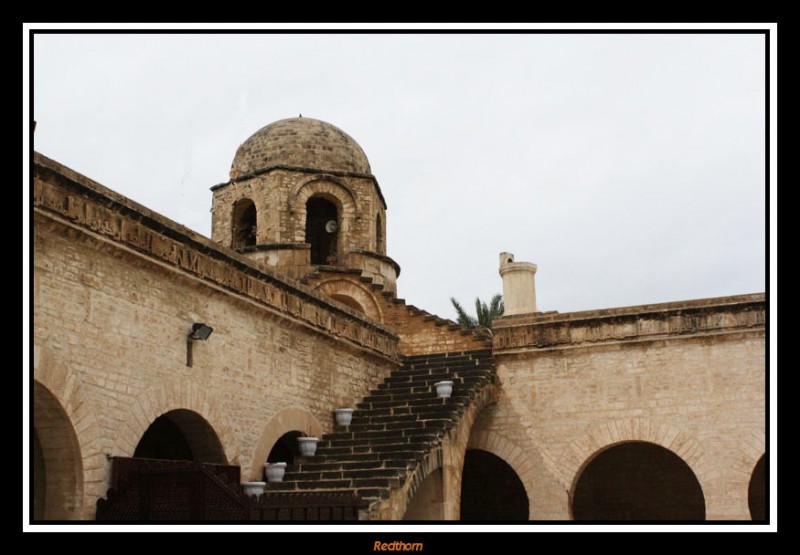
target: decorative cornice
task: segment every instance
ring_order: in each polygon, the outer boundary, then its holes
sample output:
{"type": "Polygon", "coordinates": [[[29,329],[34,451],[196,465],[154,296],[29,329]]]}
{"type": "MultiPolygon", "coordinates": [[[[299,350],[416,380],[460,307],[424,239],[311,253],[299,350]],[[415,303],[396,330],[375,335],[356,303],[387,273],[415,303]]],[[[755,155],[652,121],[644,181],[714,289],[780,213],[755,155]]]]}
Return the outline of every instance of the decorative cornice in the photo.
{"type": "Polygon", "coordinates": [[[560,314],[556,313],[539,313],[498,318],[493,323],[495,354],[509,354],[518,349],[545,349],[587,346],[604,343],[614,343],[714,335],[765,330],[766,310],[765,296],[760,294],[715,298],[560,314]]]}

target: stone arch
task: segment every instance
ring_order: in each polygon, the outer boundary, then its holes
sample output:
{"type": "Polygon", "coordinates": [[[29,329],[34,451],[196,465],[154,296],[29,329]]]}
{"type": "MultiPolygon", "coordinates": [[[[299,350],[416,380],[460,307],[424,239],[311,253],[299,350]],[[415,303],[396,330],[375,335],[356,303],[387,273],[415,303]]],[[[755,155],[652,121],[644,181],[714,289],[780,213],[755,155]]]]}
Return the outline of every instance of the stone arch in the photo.
{"type": "Polygon", "coordinates": [[[752,517],[750,502],[750,489],[754,470],[762,457],[768,458],[766,454],[765,430],[763,428],[751,432],[743,437],[738,444],[734,457],[725,474],[725,487],[730,496],[728,500],[728,512],[722,517],[732,519],[747,519],[752,517]]]}
{"type": "Polygon", "coordinates": [[[141,438],[134,453],[134,457],[176,460],[189,460],[208,463],[226,464],[226,460],[222,446],[216,433],[207,420],[194,411],[183,409],[175,409],[161,415],[150,425],[141,438]]]}
{"type": "MultiPolygon", "coordinates": [[[[307,194],[306,198],[302,200],[298,200],[299,195],[303,189],[311,185],[315,185],[327,182],[334,185],[340,189],[340,193],[346,194],[354,206],[356,201],[356,196],[352,188],[342,181],[331,175],[316,175],[303,180],[294,186],[289,196],[289,200],[290,206],[294,208],[299,205],[304,205],[306,199],[320,192],[333,192],[325,187],[325,190],[320,189],[316,189],[312,192],[307,194]]],[[[342,200],[343,207],[346,201],[342,200]]]]}
{"type": "Polygon", "coordinates": [[[466,449],[461,481],[460,520],[501,521],[530,521],[530,500],[524,484],[513,468],[503,459],[492,453],[479,449],[466,449]]]}
{"type": "Polygon", "coordinates": [[[165,380],[156,386],[152,386],[140,394],[125,412],[127,418],[120,426],[114,446],[114,454],[131,457],[135,452],[138,443],[152,423],[159,417],[172,411],[179,410],[190,411],[205,420],[218,438],[228,464],[239,464],[240,453],[233,428],[218,401],[205,385],[198,381],[177,378],[165,380]]]}
{"type": "Polygon", "coordinates": [[[488,452],[498,457],[511,467],[523,484],[528,500],[528,517],[531,521],[536,515],[534,510],[535,500],[534,489],[538,475],[533,459],[521,445],[502,435],[491,431],[471,434],[467,448],[488,452]]]}
{"type": "MultiPolygon", "coordinates": [[[[352,190],[341,182],[329,176],[315,176],[302,182],[296,186],[289,198],[289,207],[294,219],[295,224],[294,241],[298,243],[305,243],[305,233],[307,213],[307,201],[313,197],[321,197],[334,203],[338,209],[340,221],[339,226],[339,246],[346,245],[351,232],[356,214],[356,197],[352,190]]],[[[339,254],[344,254],[339,247],[339,254]]]]}
{"type": "Polygon", "coordinates": [[[451,430],[442,442],[433,448],[416,468],[398,493],[390,498],[393,508],[391,516],[386,514],[386,518],[399,519],[403,518],[420,487],[432,472],[442,468],[442,485],[444,492],[444,518],[448,520],[457,519],[461,484],[460,475],[471,430],[477,416],[485,407],[494,402],[498,393],[496,385],[490,384],[480,390],[457,422],[455,428],[451,430]]]}
{"type": "Polygon", "coordinates": [[[34,471],[33,481],[33,515],[35,520],[69,520],[81,518],[84,492],[83,469],[83,458],[74,426],[62,404],[51,391],[39,382],[34,382],[34,414],[32,435],[34,471]]]}
{"type": "MultiPolygon", "coordinates": [[[[43,460],[47,457],[44,437],[40,428],[51,419],[46,412],[37,410],[43,406],[48,407],[51,416],[60,415],[54,421],[67,435],[74,434],[75,443],[70,439],[66,443],[75,446],[81,471],[74,484],[80,483],[81,496],[76,497],[77,493],[65,493],[65,499],[72,498],[68,505],[74,509],[51,516],[45,511],[44,518],[71,519],[93,519],[97,499],[104,497],[108,488],[107,461],[105,454],[109,451],[109,446],[103,444],[103,439],[97,419],[97,412],[86,396],[80,379],[47,348],[35,344],[33,362],[33,374],[34,401],[32,409],[31,435],[34,451],[36,440],[40,444],[43,460]]],[[[64,441],[59,435],[58,443],[63,445],[64,441]]]]}
{"type": "Polygon", "coordinates": [[[569,492],[573,492],[579,478],[586,466],[601,452],[618,444],[635,441],[651,443],[669,450],[685,462],[691,470],[701,486],[704,498],[708,500],[708,489],[717,477],[713,464],[700,443],[690,435],[671,426],[644,418],[631,418],[611,421],[592,427],[583,435],[571,442],[560,458],[556,468],[560,469],[563,481],[569,492]]]}
{"type": "Polygon", "coordinates": [[[686,461],[669,449],[651,442],[637,441],[626,441],[605,447],[594,454],[583,467],[571,491],[571,510],[574,520],[651,521],[701,521],[707,519],[707,506],[706,499],[699,481],[686,461]]]}
{"type": "Polygon", "coordinates": [[[264,463],[272,447],[284,434],[295,430],[303,432],[310,436],[321,437],[323,433],[323,429],[316,417],[310,412],[295,408],[288,408],[282,410],[272,417],[262,431],[254,450],[248,475],[250,480],[261,480],[264,463]]]}
{"type": "Polygon", "coordinates": [[[379,322],[383,322],[383,314],[381,308],[370,289],[364,286],[345,279],[337,278],[332,278],[321,282],[314,288],[318,291],[345,304],[350,307],[363,313],[370,318],[379,322]]]}

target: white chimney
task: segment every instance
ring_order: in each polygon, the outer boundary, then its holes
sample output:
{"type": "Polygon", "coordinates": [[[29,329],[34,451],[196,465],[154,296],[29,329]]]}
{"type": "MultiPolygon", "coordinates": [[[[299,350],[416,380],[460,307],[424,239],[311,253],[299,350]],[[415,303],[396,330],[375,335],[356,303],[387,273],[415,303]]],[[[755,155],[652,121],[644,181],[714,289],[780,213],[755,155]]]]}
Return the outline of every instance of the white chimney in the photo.
{"type": "Polygon", "coordinates": [[[514,255],[503,251],[500,255],[500,265],[499,272],[503,282],[504,315],[526,314],[536,312],[535,275],[537,268],[535,264],[527,262],[514,262],[514,255]]]}

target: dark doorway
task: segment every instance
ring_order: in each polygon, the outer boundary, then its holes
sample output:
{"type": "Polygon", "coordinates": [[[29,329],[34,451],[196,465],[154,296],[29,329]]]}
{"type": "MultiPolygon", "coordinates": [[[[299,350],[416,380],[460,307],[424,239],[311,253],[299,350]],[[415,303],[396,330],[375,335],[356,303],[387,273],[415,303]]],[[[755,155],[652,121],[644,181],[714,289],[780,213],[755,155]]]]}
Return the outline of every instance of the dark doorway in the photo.
{"type": "Polygon", "coordinates": [[[766,521],[766,455],[762,455],[755,467],[751,476],[748,491],[748,501],[751,518],[755,521],[766,521]]]}
{"type": "Polygon", "coordinates": [[[306,243],[311,244],[311,264],[318,265],[336,265],[338,232],[339,224],[337,207],[330,201],[320,197],[311,197],[307,202],[306,208],[307,212],[306,227],[306,243]]]}
{"type": "Polygon", "coordinates": [[[242,248],[256,245],[257,225],[257,212],[254,204],[250,199],[244,198],[239,200],[234,204],[232,222],[233,235],[232,248],[242,248]]]}
{"type": "Polygon", "coordinates": [[[182,460],[215,463],[227,463],[220,441],[208,422],[196,413],[183,409],[171,411],[160,416],[150,425],[143,435],[136,448],[134,454],[134,458],[146,458],[168,460],[182,460]]]}
{"type": "Polygon", "coordinates": [[[629,442],[612,447],[602,452],[591,461],[581,474],[575,488],[573,499],[573,515],[575,520],[598,521],[690,521],[705,520],[705,504],[701,486],[689,466],[679,457],[667,449],[647,442],[629,442]]]}
{"type": "Polygon", "coordinates": [[[466,451],[462,477],[460,519],[467,521],[525,521],[530,519],[529,510],[529,501],[524,485],[512,467],[499,457],[486,451],[475,449],[470,449],[466,451]]]}
{"type": "Polygon", "coordinates": [[[301,431],[292,431],[284,434],[275,442],[267,458],[267,463],[285,462],[291,466],[295,458],[300,456],[299,445],[297,439],[303,435],[301,431]]]}

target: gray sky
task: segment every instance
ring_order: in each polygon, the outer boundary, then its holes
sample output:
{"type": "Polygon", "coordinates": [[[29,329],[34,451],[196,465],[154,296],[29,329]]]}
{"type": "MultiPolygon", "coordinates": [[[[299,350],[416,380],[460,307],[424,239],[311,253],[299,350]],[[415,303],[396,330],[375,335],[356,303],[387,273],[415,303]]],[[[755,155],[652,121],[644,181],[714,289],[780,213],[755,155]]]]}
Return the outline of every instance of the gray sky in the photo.
{"type": "Polygon", "coordinates": [[[537,297],[540,310],[569,311],[765,291],[764,35],[218,35],[37,35],[33,43],[35,150],[209,237],[211,186],[226,180],[237,146],[266,123],[300,114],[330,122],[351,135],[364,148],[387,201],[388,252],[402,267],[397,293],[409,303],[452,319],[451,295],[472,307],[476,294],[486,299],[503,289],[497,272],[499,251],[538,264],[537,297]]]}

